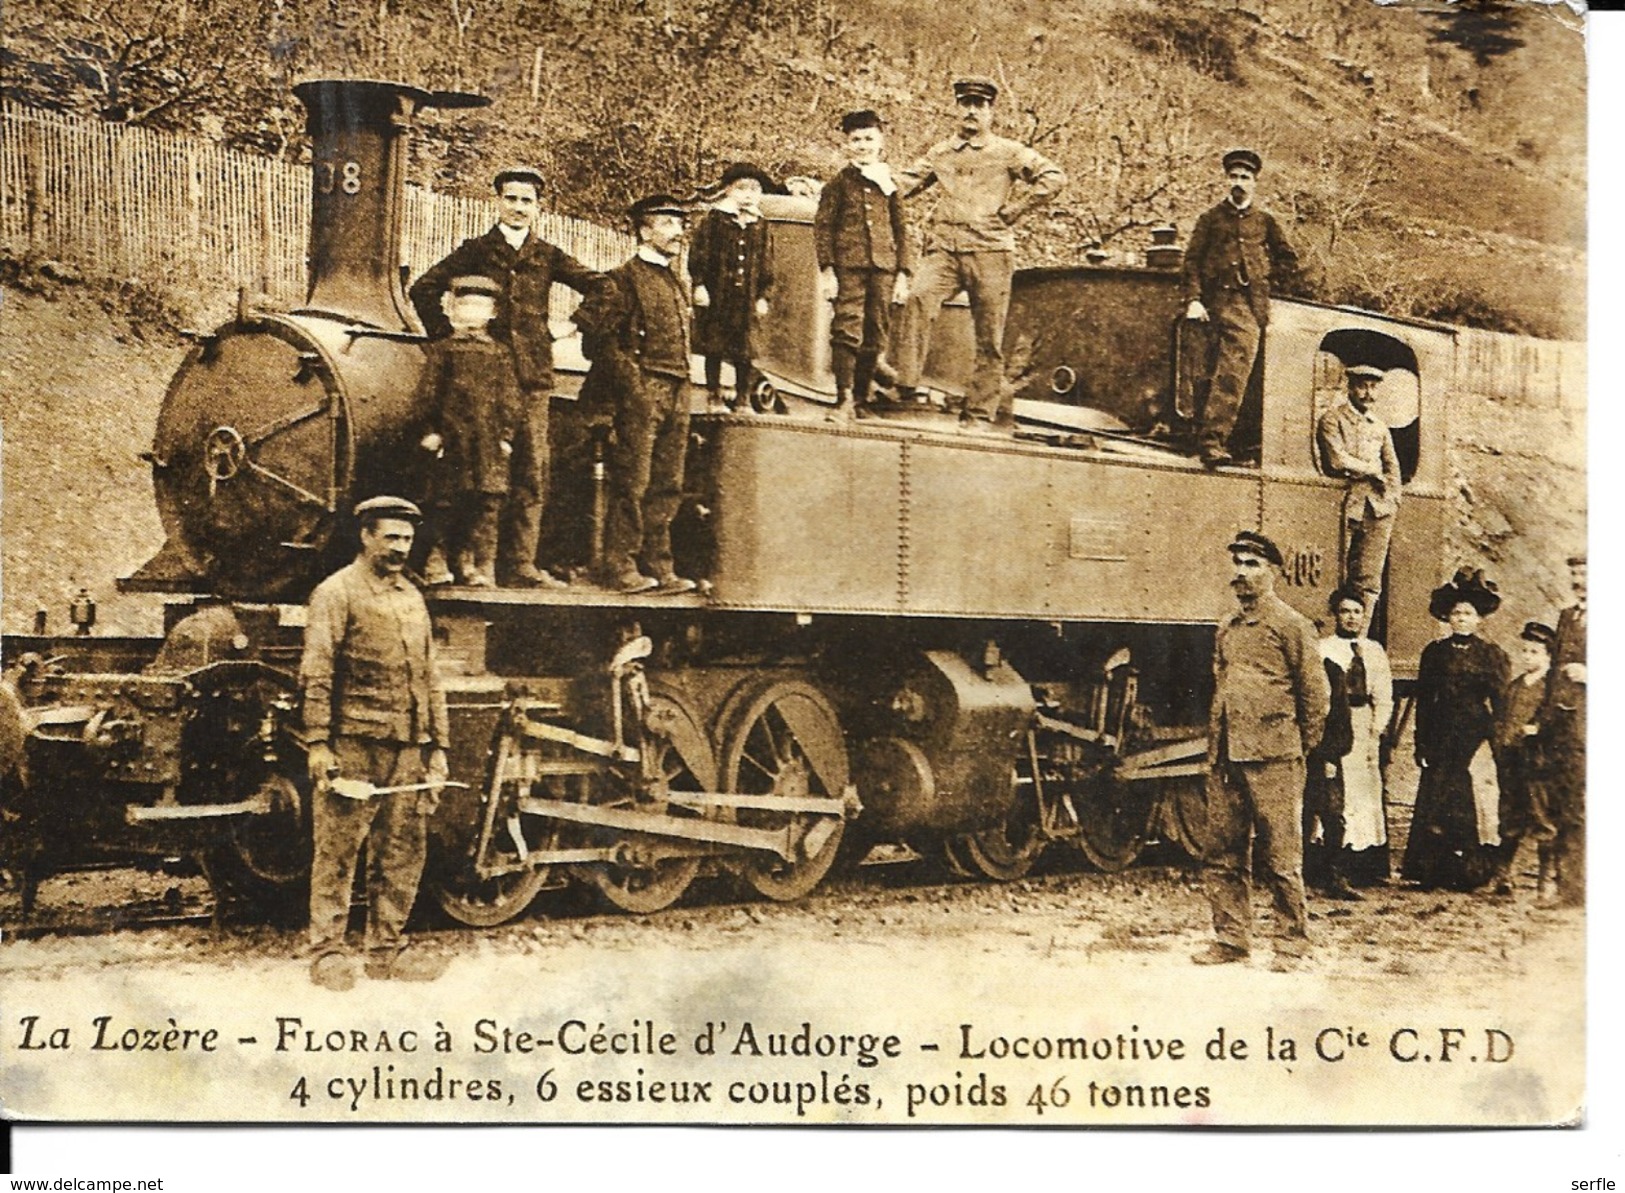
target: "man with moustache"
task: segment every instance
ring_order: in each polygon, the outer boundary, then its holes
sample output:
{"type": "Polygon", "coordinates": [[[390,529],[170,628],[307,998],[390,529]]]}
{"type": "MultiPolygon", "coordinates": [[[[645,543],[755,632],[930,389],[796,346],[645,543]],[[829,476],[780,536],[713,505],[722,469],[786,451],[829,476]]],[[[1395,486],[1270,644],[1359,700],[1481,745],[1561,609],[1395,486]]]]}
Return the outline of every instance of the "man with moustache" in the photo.
{"type": "Polygon", "coordinates": [[[1274,578],[1283,558],[1275,543],[1260,533],[1242,530],[1229,544],[1232,566],[1231,586],[1240,607],[1219,624],[1214,651],[1214,691],[1209,719],[1207,801],[1210,847],[1206,854],[1207,884],[1217,939],[1191,958],[1201,966],[1246,960],[1251,948],[1251,875],[1256,873],[1271,887],[1276,917],[1275,972],[1295,970],[1309,947],[1302,866],[1302,824],[1305,759],[1320,742],[1330,706],[1330,688],[1313,625],[1274,594],[1274,578]]]}
{"type": "Polygon", "coordinates": [[[1227,182],[1227,198],[1198,216],[1187,247],[1183,275],[1187,301],[1186,320],[1209,324],[1215,341],[1210,386],[1198,436],[1198,448],[1203,464],[1213,468],[1234,462],[1228,446],[1268,323],[1271,287],[1289,280],[1297,272],[1297,257],[1275,218],[1253,204],[1257,176],[1263,166],[1259,154],[1249,149],[1232,149],[1221,158],[1227,182]]]}
{"type": "Polygon", "coordinates": [[[343,777],[381,788],[442,784],[447,780],[449,732],[446,701],[437,672],[430,620],[423,597],[404,575],[421,512],[412,502],[384,495],[361,502],[353,511],[361,527],[358,558],[316,586],[309,603],[300,675],[308,771],[312,784],[313,844],[309,932],[313,982],[328,989],[347,990],[355,984],[355,968],[344,946],[355,867],[363,842],[368,848],[366,974],[381,979],[432,981],[445,967],[436,957],[404,949],[403,929],[416,897],[426,855],[427,819],[439,799],[435,789],[381,793],[358,799],[334,791],[333,780],[343,777]]]}
{"type": "Polygon", "coordinates": [[[1582,906],[1585,900],[1586,874],[1585,848],[1587,647],[1587,556],[1580,552],[1567,560],[1575,603],[1560,612],[1547,687],[1539,718],[1548,756],[1548,788],[1556,834],[1553,849],[1557,874],[1556,904],[1564,906],[1582,906]]]}
{"type": "Polygon", "coordinates": [[[622,595],[651,591],[663,595],[693,591],[696,583],[676,573],[671,546],[671,525],[679,509],[683,487],[690,412],[686,388],[690,367],[690,296],[675,267],[685,238],[685,209],[675,197],[661,193],[640,199],[628,209],[639,243],[634,257],[606,274],[606,282],[572,316],[582,331],[583,350],[593,363],[582,388],[582,402],[608,406],[613,428],[604,555],[596,582],[622,595]]]}
{"type": "Polygon", "coordinates": [[[561,589],[565,583],[538,567],[537,554],[549,480],[549,420],[553,383],[552,335],[547,321],[552,284],[557,281],[586,295],[603,278],[561,249],[541,239],[534,230],[543,178],[539,171],[525,166],[502,170],[494,178],[499,222],[481,236],[469,239],[412,283],[409,296],[429,336],[436,339],[450,335],[452,330],[441,301],[454,277],[483,276],[497,280],[502,288],[490,330],[493,339],[510,346],[522,399],[510,463],[511,480],[499,555],[499,578],[504,584],[561,589]]]}
{"type": "Polygon", "coordinates": [[[895,332],[894,354],[900,398],[917,398],[935,321],[944,302],[963,289],[968,296],[975,337],[975,366],[959,416],[962,428],[988,429],[1002,413],[1004,379],[1002,341],[1010,300],[1015,244],[1013,225],[1029,210],[1057,194],[1067,184],[1064,171],[1029,146],[992,134],[997,87],[990,78],[961,78],[953,84],[959,126],[957,136],[940,142],[896,178],[906,198],[936,184],[941,193],[936,209],[924,229],[924,252],[895,332]]]}
{"type": "Polygon", "coordinates": [[[1369,627],[1379,598],[1396,514],[1402,496],[1403,478],[1389,427],[1373,413],[1377,388],[1385,372],[1371,365],[1357,364],[1347,367],[1347,401],[1333,405],[1320,418],[1316,431],[1326,471],[1350,481],[1344,500],[1346,584],[1360,592],[1364,615],[1363,629],[1369,627]]]}

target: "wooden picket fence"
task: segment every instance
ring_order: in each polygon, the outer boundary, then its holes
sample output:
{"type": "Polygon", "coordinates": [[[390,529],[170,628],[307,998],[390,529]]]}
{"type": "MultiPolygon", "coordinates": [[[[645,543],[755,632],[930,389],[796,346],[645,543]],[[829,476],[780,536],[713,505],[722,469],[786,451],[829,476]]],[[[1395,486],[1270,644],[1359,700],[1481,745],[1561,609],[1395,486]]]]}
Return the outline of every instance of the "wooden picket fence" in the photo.
{"type": "MultiPolygon", "coordinates": [[[[40,111],[0,100],[0,248],[11,255],[57,259],[101,278],[130,279],[187,296],[206,309],[218,311],[243,287],[289,306],[304,300],[311,184],[309,168],[237,152],[188,137],[40,111]]],[[[403,214],[402,262],[415,277],[464,238],[485,231],[495,221],[495,203],[408,186],[403,214]]],[[[583,221],[544,212],[537,232],[593,268],[605,268],[625,259],[633,247],[629,236],[583,221]]],[[[577,300],[572,291],[555,288],[553,318],[565,318],[577,300]]]]}

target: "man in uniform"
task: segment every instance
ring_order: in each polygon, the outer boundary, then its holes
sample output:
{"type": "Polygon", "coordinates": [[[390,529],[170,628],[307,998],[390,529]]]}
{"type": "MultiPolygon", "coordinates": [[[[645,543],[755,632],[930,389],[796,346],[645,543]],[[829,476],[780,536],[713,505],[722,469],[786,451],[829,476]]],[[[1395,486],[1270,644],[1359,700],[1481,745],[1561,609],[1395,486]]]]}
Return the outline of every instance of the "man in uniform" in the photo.
{"type": "Polygon", "coordinates": [[[1560,612],[1552,654],[1552,662],[1540,718],[1541,731],[1548,753],[1550,810],[1556,829],[1554,852],[1557,875],[1556,902],[1564,906],[1582,906],[1585,900],[1586,872],[1585,848],[1587,647],[1587,555],[1573,555],[1567,560],[1575,603],[1560,612]]]}
{"type": "Polygon", "coordinates": [[[540,172],[524,166],[504,170],[495,176],[499,222],[483,235],[466,240],[412,284],[410,298],[430,337],[438,338],[452,333],[440,300],[454,277],[477,274],[499,280],[502,288],[490,334],[511,347],[523,402],[510,462],[512,480],[500,548],[499,576],[504,583],[555,588],[565,585],[537,566],[537,552],[548,487],[550,406],[553,383],[552,337],[548,323],[550,290],[556,280],[586,295],[603,277],[536,234],[533,228],[543,182],[540,172]]]}
{"type": "Polygon", "coordinates": [[[1271,286],[1288,281],[1297,269],[1297,258],[1275,218],[1253,205],[1256,178],[1263,164],[1259,155],[1250,149],[1232,149],[1221,159],[1229,190],[1225,199],[1197,217],[1184,260],[1184,286],[1188,302],[1186,319],[1210,324],[1215,341],[1213,370],[1197,442],[1203,463],[1212,468],[1233,462],[1228,446],[1268,323],[1271,286]]]}
{"type": "Polygon", "coordinates": [[[1357,364],[1347,368],[1348,401],[1333,405],[1318,421],[1318,439],[1326,471],[1350,480],[1344,503],[1345,541],[1345,583],[1361,593],[1366,629],[1370,624],[1379,597],[1396,513],[1402,495],[1403,480],[1389,427],[1371,411],[1384,371],[1369,365],[1357,364]]]}
{"type": "Polygon", "coordinates": [[[1002,342],[1010,298],[1015,243],[1013,225],[1031,208],[1056,195],[1066,184],[1065,172],[1032,148],[991,133],[998,88],[991,79],[963,78],[953,84],[959,122],[958,136],[939,142],[909,168],[899,173],[897,181],[907,198],[936,183],[942,195],[924,231],[924,253],[895,332],[894,357],[901,398],[916,398],[930,346],[933,325],[944,302],[963,289],[969,299],[975,339],[975,366],[961,413],[961,425],[990,427],[1002,412],[1004,372],[1002,342]]]}
{"type": "Polygon", "coordinates": [[[1274,594],[1274,576],[1283,559],[1276,545],[1261,533],[1241,531],[1230,544],[1233,589],[1240,607],[1218,627],[1214,657],[1215,686],[1209,721],[1207,803],[1211,846],[1205,858],[1216,940],[1192,958],[1199,965],[1239,962],[1249,955],[1252,916],[1250,873],[1258,873],[1273,891],[1277,937],[1272,968],[1282,973],[1294,969],[1309,947],[1302,867],[1302,815],[1306,757],[1321,740],[1330,702],[1330,690],[1313,625],[1274,594]]]}
{"type": "Polygon", "coordinates": [[[573,315],[582,332],[583,350],[593,362],[582,391],[582,402],[607,404],[613,427],[604,556],[597,582],[613,591],[628,594],[655,590],[664,595],[691,591],[695,583],[676,574],[671,547],[671,526],[679,508],[683,486],[690,411],[686,387],[690,369],[690,302],[687,290],[675,268],[685,235],[685,210],[674,197],[658,193],[639,200],[629,211],[640,243],[634,257],[606,274],[607,281],[573,315]]]}
{"type": "Polygon", "coordinates": [[[381,789],[441,784],[446,780],[449,731],[444,693],[437,675],[429,616],[422,596],[403,574],[421,515],[417,506],[400,498],[381,496],[361,502],[354,511],[360,525],[359,557],[321,583],[310,598],[300,675],[309,774],[314,786],[309,938],[313,953],[312,978],[318,986],[346,990],[355,984],[354,963],[343,946],[355,865],[364,840],[370,854],[365,972],[376,979],[433,980],[445,967],[436,957],[403,949],[402,931],[414,902],[425,860],[427,819],[437,802],[437,789],[384,792],[357,798],[333,790],[340,777],[381,789]]]}

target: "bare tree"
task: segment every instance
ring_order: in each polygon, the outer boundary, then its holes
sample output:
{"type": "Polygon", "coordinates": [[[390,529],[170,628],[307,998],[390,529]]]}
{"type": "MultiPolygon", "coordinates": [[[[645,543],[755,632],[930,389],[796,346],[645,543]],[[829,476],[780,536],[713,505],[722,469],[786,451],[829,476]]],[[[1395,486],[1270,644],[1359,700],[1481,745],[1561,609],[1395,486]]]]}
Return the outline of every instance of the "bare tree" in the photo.
{"type": "Polygon", "coordinates": [[[86,106],[106,120],[132,124],[151,123],[202,109],[240,85],[245,74],[262,74],[266,61],[263,48],[277,9],[276,0],[48,0],[34,4],[9,31],[8,75],[24,70],[27,63],[37,71],[54,71],[70,106],[86,106]]]}

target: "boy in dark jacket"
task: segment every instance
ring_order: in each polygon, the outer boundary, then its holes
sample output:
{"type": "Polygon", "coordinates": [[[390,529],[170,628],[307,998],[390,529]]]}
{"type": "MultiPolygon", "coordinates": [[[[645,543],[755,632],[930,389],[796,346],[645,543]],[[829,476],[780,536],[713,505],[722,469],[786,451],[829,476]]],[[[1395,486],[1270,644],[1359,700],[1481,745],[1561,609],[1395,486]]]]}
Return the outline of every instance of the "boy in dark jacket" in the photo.
{"type": "Polygon", "coordinates": [[[771,180],[754,166],[735,162],[722,175],[723,196],[699,220],[693,232],[687,267],[693,288],[695,351],[703,356],[711,409],[722,408],[721,366],[725,358],[733,365],[737,403],[748,396],[755,354],[752,333],[753,318],[767,315],[773,278],[772,242],[768,226],[760,212],[760,198],[771,180]]]}
{"type": "Polygon", "coordinates": [[[1543,623],[1528,622],[1521,633],[1523,671],[1508,682],[1495,729],[1494,743],[1499,789],[1499,823],[1500,843],[1494,850],[1496,896],[1511,897],[1514,889],[1513,866],[1520,842],[1526,835],[1536,840],[1540,867],[1539,883],[1546,883],[1552,872],[1552,844],[1556,835],[1549,805],[1540,715],[1547,688],[1556,631],[1543,623]]]}
{"type": "Polygon", "coordinates": [[[901,193],[887,164],[880,160],[885,138],[882,123],[875,111],[850,112],[840,120],[849,162],[822,190],[814,222],[815,248],[824,297],[835,302],[831,325],[832,365],[837,387],[837,410],[832,419],[850,407],[863,418],[876,363],[890,335],[891,307],[907,302],[910,277],[915,267],[915,248],[908,235],[901,193]]]}
{"type": "Polygon", "coordinates": [[[496,280],[480,275],[453,278],[441,302],[453,332],[447,338],[429,342],[417,402],[427,421],[421,447],[433,456],[429,470],[428,499],[436,511],[426,572],[430,584],[457,581],[473,586],[493,585],[502,504],[509,488],[509,465],[519,408],[519,391],[510,351],[489,334],[501,288],[496,280]]]}

